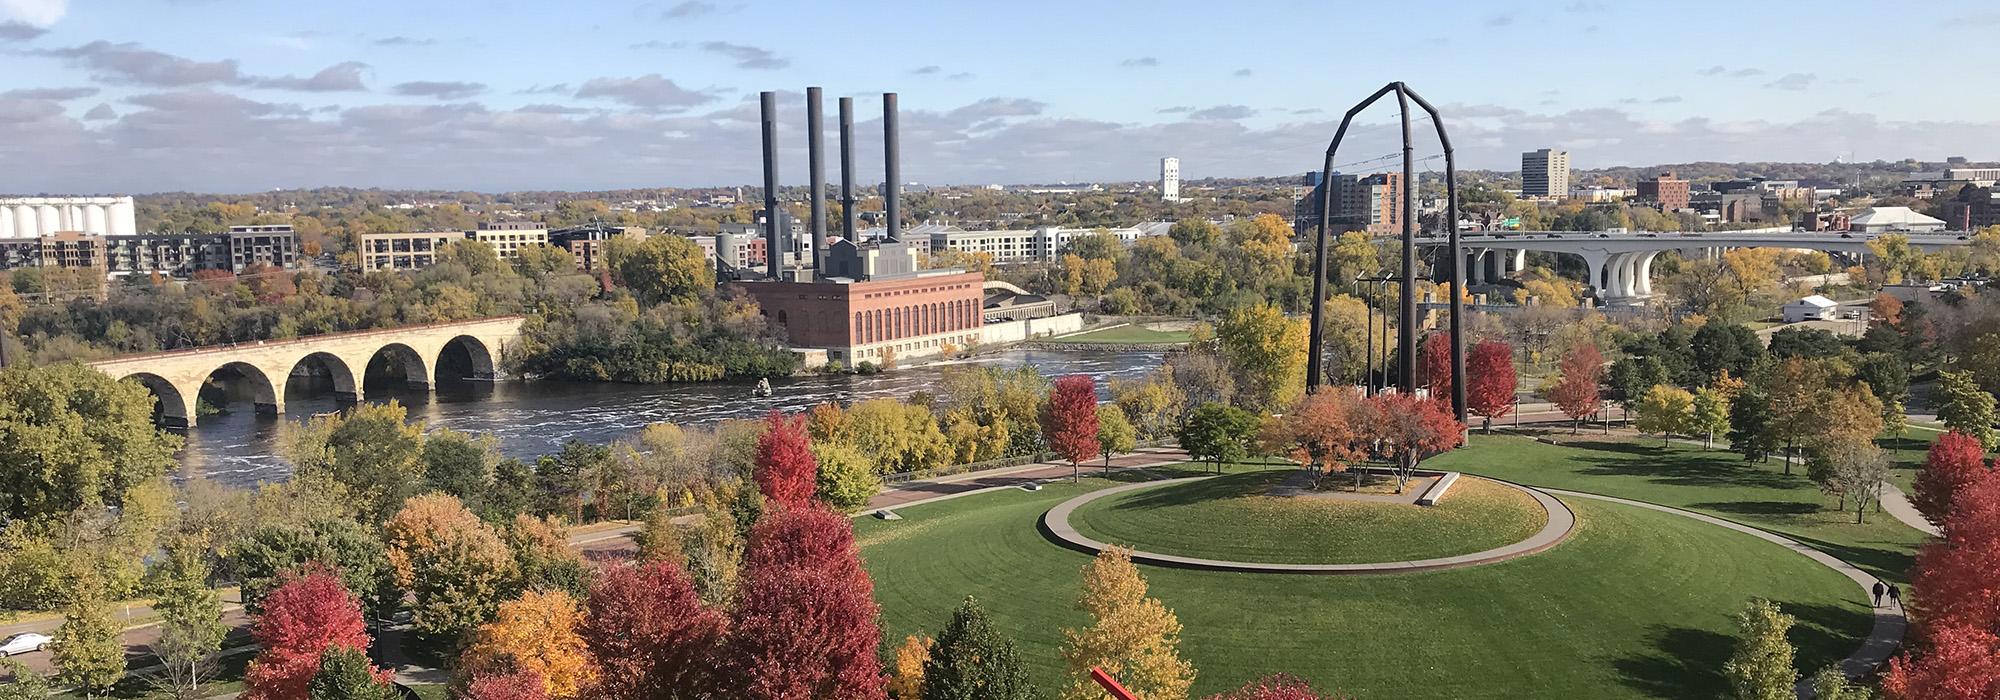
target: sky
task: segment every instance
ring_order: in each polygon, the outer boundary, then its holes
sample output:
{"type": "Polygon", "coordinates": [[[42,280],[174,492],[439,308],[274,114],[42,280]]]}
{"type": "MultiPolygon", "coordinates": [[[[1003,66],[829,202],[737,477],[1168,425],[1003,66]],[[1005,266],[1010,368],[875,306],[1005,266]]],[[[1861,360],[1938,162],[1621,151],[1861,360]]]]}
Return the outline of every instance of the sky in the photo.
{"type": "MultiPolygon", "coordinates": [[[[1290,175],[1316,169],[1344,111],[1385,83],[1400,79],[1440,109],[1462,168],[1517,169],[1522,150],[1567,149],[1576,168],[1700,161],[1778,161],[2000,159],[2000,94],[1984,69],[1956,68],[1954,46],[1984,46],[2000,27],[2000,9],[1988,2],[1892,3],[1834,0],[1814,4],[1584,0],[1433,2],[1107,0],[1100,2],[457,0],[0,0],[0,193],[244,192],[322,186],[498,191],[755,184],[760,181],[757,92],[779,91],[784,184],[805,183],[804,87],[824,86],[831,147],[834,96],[856,97],[858,178],[880,180],[880,92],[900,93],[904,180],[936,184],[1005,184],[1154,179],[1160,156],[1178,156],[1184,178],[1290,175]]],[[[1336,159],[1348,171],[1380,170],[1397,147],[1393,100],[1361,113],[1336,159]]],[[[1419,157],[1440,151],[1429,120],[1417,121],[1419,157]]]]}

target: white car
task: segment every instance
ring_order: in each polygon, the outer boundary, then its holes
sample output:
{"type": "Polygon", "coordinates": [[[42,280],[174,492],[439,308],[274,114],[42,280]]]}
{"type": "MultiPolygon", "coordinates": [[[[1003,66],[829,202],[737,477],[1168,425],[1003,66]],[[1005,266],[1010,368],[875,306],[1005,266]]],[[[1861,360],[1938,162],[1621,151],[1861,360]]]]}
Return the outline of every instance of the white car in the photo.
{"type": "Polygon", "coordinates": [[[45,650],[52,641],[51,637],[43,634],[28,632],[11,636],[0,642],[0,657],[11,656],[45,650]]]}

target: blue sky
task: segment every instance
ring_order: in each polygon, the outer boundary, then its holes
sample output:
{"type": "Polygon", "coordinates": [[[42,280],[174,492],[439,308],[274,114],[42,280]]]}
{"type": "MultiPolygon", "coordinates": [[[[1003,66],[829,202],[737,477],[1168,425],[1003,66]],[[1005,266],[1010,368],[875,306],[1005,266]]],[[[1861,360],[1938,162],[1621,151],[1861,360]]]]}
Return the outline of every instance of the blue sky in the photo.
{"type": "MultiPolygon", "coordinates": [[[[786,90],[786,182],[803,181],[803,86],[859,96],[867,177],[874,177],[879,92],[902,93],[907,179],[945,184],[1149,178],[1160,155],[1180,156],[1185,177],[1275,175],[1312,169],[1342,110],[1388,80],[1403,79],[1444,110],[1465,167],[1514,168],[1523,149],[1566,147],[1579,167],[1703,160],[1776,160],[2000,158],[2000,99],[1976,72],[1954,71],[1948,45],[1980,45],[2000,29],[2000,8],[1976,2],[1667,3],[1033,2],[439,2],[188,0],[0,0],[0,161],[47,164],[45,168],[0,168],[0,192],[238,190],[324,185],[501,189],[577,189],[753,183],[756,179],[755,91],[786,90]]],[[[1386,106],[1366,117],[1347,150],[1357,160],[1392,151],[1386,106]]]]}

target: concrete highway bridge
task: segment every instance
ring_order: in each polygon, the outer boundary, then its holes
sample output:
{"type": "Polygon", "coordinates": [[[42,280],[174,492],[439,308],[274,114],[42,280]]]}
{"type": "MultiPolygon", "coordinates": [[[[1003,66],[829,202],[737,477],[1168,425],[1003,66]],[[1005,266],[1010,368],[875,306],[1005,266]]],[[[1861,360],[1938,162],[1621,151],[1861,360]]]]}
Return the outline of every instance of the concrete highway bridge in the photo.
{"type": "MultiPolygon", "coordinates": [[[[1971,234],[1963,232],[1914,233],[1774,232],[1632,232],[1628,233],[1520,231],[1462,235],[1468,286],[1488,283],[1525,268],[1525,252],[1534,251],[1579,256],[1590,273],[1590,285],[1597,298],[1608,304],[1633,304],[1652,296],[1651,265],[1659,253],[1670,250],[1691,251],[1713,254],[1725,249],[1759,247],[1817,250],[1857,259],[1869,252],[1868,242],[1885,235],[1906,236],[1914,248],[1927,252],[1970,244],[1971,234]]],[[[1419,245],[1437,246],[1445,244],[1442,237],[1419,238],[1419,245]]]]}
{"type": "Polygon", "coordinates": [[[226,384],[246,393],[261,414],[282,415],[288,384],[314,385],[332,391],[341,401],[362,401],[367,380],[399,382],[412,387],[431,388],[444,371],[450,379],[492,380],[499,377],[496,359],[519,342],[523,317],[513,316],[478,320],[327,334],[299,338],[123,356],[90,364],[116,379],[129,379],[145,386],[158,397],[157,418],[167,426],[193,426],[198,420],[197,402],[204,388],[226,384]]]}

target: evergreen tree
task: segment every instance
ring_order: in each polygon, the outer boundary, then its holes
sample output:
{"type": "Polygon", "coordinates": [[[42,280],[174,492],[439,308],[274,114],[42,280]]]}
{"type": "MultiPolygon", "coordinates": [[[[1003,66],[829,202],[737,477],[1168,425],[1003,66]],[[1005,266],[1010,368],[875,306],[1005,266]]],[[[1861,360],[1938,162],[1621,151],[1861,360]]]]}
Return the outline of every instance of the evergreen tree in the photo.
{"type": "Polygon", "coordinates": [[[1030,700],[1038,695],[1012,642],[994,629],[989,619],[973,598],[967,597],[938,636],[923,667],[922,700],[1030,700]]]}
{"type": "Polygon", "coordinates": [[[1737,615],[1739,631],[1736,649],[1732,657],[1724,664],[1723,673],[1736,700],[1793,700],[1796,696],[1794,688],[1798,676],[1793,663],[1794,649],[1785,636],[1796,620],[1770,601],[1758,599],[1737,615]]]}
{"type": "Polygon", "coordinates": [[[335,647],[322,654],[317,672],[312,677],[307,687],[309,700],[396,700],[398,696],[394,688],[387,682],[386,674],[373,667],[364,651],[349,647],[335,647]]]}

